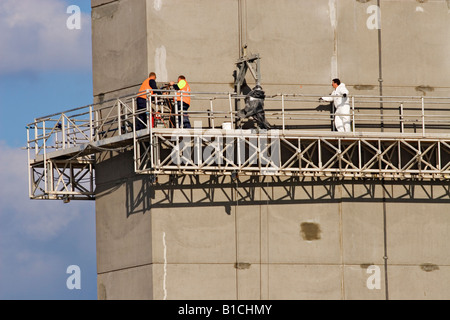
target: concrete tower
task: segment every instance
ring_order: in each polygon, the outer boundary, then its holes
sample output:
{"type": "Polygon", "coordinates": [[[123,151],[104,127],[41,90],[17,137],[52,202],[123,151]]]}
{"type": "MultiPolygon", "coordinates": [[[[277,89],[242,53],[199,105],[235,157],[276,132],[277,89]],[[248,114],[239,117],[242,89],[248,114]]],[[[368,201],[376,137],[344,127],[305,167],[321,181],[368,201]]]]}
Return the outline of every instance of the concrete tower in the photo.
{"type": "MultiPolygon", "coordinates": [[[[103,153],[96,158],[96,219],[99,299],[449,299],[450,257],[450,221],[448,180],[387,179],[298,176],[279,177],[258,175],[237,177],[214,175],[159,175],[156,184],[149,175],[137,175],[134,171],[132,149],[103,153]]],[[[246,44],[248,54],[259,54],[261,58],[261,83],[267,95],[280,93],[328,95],[331,91],[331,79],[339,77],[353,94],[379,96],[450,96],[450,58],[450,9],[448,1],[300,0],[184,0],[92,0],[93,77],[95,103],[138,92],[141,83],[151,71],[157,72],[157,82],[176,81],[179,74],[186,75],[193,91],[212,92],[233,92],[233,72],[246,44]]],[[[254,85],[250,76],[247,84],[254,85]]]]}

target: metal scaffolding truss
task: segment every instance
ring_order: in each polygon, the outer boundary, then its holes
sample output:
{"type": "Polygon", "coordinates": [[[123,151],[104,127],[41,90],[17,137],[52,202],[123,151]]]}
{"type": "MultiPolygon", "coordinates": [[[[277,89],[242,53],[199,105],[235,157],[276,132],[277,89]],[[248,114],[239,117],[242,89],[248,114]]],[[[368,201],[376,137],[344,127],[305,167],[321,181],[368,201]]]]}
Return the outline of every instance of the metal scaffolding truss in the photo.
{"type": "Polygon", "coordinates": [[[450,139],[398,138],[392,135],[386,135],[382,138],[369,136],[349,137],[338,135],[309,136],[301,132],[293,132],[283,135],[277,130],[261,132],[241,130],[230,131],[222,130],[211,130],[203,132],[188,132],[184,131],[154,132],[151,143],[148,137],[136,140],[136,172],[158,174],[206,174],[229,175],[240,174],[253,175],[300,176],[332,176],[354,178],[399,178],[446,179],[450,177],[450,139]]]}
{"type": "Polygon", "coordinates": [[[278,94],[266,97],[265,114],[273,129],[266,131],[250,125],[241,130],[235,127],[236,111],[234,107],[237,101],[246,97],[231,93],[191,93],[191,107],[188,112],[193,128],[183,128],[183,110],[174,110],[177,93],[168,90],[162,95],[149,97],[146,109],[137,110],[136,94],[39,118],[27,126],[27,138],[29,181],[29,194],[31,199],[91,200],[95,198],[95,175],[96,155],[105,151],[116,152],[132,149],[134,154],[134,171],[139,174],[150,174],[153,182],[158,175],[225,175],[323,177],[353,178],[447,180],[450,176],[450,98],[422,97],[350,96],[352,132],[340,133],[334,131],[333,122],[334,112],[332,108],[325,112],[323,106],[318,106],[318,96],[278,94]],[[145,129],[135,130],[139,122],[145,129]],[[381,100],[383,105],[383,111],[379,106],[381,100]]]}
{"type": "Polygon", "coordinates": [[[29,168],[30,172],[30,188],[29,193],[31,199],[61,199],[65,201],[76,200],[90,200],[95,199],[94,178],[94,161],[93,157],[88,157],[84,160],[80,159],[66,161],[50,159],[40,164],[34,164],[29,168]]]}

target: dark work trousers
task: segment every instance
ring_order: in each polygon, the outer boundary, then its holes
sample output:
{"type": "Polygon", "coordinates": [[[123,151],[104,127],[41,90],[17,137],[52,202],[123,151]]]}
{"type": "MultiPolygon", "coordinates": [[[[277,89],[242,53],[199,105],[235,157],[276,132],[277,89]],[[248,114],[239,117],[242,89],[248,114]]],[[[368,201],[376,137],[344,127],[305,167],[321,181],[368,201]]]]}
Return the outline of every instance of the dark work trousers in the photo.
{"type": "Polygon", "coordinates": [[[146,110],[147,106],[147,100],[143,98],[139,97],[137,99],[137,112],[138,112],[142,111],[143,112],[137,115],[137,119],[135,120],[136,126],[136,130],[140,130],[146,128],[147,128],[147,113],[142,110],[146,110]]]}
{"type": "MultiPolygon", "coordinates": [[[[191,128],[191,126],[188,114],[187,113],[188,110],[190,106],[189,104],[183,103],[181,101],[177,101],[178,111],[178,113],[182,114],[181,113],[181,105],[183,105],[183,124],[183,128],[191,128]]],[[[178,117],[178,123],[180,129],[181,127],[181,116],[178,117]]]]}

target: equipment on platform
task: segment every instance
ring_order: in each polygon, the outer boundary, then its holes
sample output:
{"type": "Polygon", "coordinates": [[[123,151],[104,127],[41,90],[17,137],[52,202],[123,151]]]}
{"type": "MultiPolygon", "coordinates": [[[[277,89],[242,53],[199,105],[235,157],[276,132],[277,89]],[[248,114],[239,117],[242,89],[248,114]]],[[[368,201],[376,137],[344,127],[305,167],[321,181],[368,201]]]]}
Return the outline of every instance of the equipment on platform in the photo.
{"type": "Polygon", "coordinates": [[[256,85],[252,90],[245,98],[245,108],[238,111],[237,116],[239,117],[238,124],[239,127],[242,127],[242,120],[248,118],[253,118],[260,129],[270,129],[270,125],[265,118],[264,107],[265,92],[262,89],[260,85],[256,85]]]}
{"type": "Polygon", "coordinates": [[[243,109],[239,109],[239,99],[236,99],[236,110],[238,118],[237,123],[237,127],[242,128],[243,124],[242,120],[251,118],[255,120],[257,125],[261,129],[270,129],[270,124],[266,121],[264,111],[264,104],[265,94],[261,86],[260,61],[259,54],[247,56],[247,44],[242,49],[242,53],[236,64],[237,68],[234,74],[235,76],[235,91],[238,96],[242,94],[246,95],[244,99],[245,105],[243,109]],[[248,86],[245,79],[247,71],[250,71],[256,83],[255,87],[252,89],[248,86]]]}

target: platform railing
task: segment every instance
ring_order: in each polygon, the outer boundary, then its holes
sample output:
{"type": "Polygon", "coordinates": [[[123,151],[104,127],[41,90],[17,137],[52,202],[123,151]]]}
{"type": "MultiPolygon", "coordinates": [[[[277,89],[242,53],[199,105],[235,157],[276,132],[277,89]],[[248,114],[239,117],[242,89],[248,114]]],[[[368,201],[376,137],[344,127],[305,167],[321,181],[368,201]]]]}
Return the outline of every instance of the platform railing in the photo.
{"type": "Polygon", "coordinates": [[[186,130],[183,123],[184,111],[177,109],[177,93],[165,90],[163,95],[147,95],[146,109],[137,109],[137,97],[143,93],[123,97],[38,118],[27,126],[27,140],[30,198],[34,199],[91,200],[95,198],[95,153],[102,151],[115,151],[119,142],[122,148],[134,148],[135,173],[174,174],[218,173],[234,175],[238,173],[272,175],[337,175],[345,177],[415,177],[431,179],[448,179],[450,175],[450,97],[349,96],[352,131],[344,133],[336,132],[333,123],[335,112],[332,104],[320,103],[318,95],[280,94],[265,97],[264,103],[265,117],[272,130],[259,130],[251,118],[238,122],[238,110],[244,108],[244,97],[233,93],[189,92],[192,103],[187,112],[192,128],[186,130]],[[205,148],[210,153],[205,157],[193,153],[204,153],[205,148]],[[217,138],[226,142],[219,146],[215,144],[217,138]],[[283,147],[284,154],[276,156],[283,147]],[[188,136],[190,143],[182,143],[188,136]]]}
{"type": "MultiPolygon", "coordinates": [[[[100,141],[104,139],[136,132],[135,127],[141,122],[148,133],[158,128],[175,129],[183,129],[183,121],[178,121],[184,117],[184,110],[177,110],[177,95],[172,91],[168,91],[162,96],[149,96],[147,108],[138,111],[136,100],[139,95],[132,95],[96,104],[86,106],[39,118],[27,125],[27,147],[30,152],[30,159],[45,158],[48,153],[100,141]],[[139,116],[144,114],[150,115],[144,124],[139,116]],[[167,105],[170,100],[174,109],[169,109],[167,105]]],[[[396,96],[349,96],[350,114],[352,125],[352,131],[349,135],[365,132],[395,132],[401,134],[450,134],[450,97],[396,96]]],[[[274,129],[279,129],[283,135],[288,130],[322,131],[327,132],[334,131],[333,120],[335,115],[333,106],[319,103],[317,95],[277,94],[265,98],[265,117],[274,129]]],[[[244,96],[237,96],[232,93],[210,93],[190,92],[192,102],[187,114],[192,124],[201,122],[202,128],[222,128],[226,122],[229,128],[237,129],[237,115],[236,106],[238,100],[242,109],[244,96]]]]}

